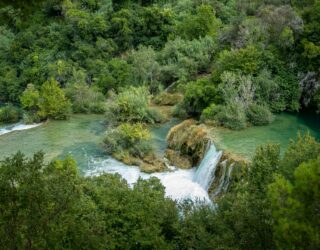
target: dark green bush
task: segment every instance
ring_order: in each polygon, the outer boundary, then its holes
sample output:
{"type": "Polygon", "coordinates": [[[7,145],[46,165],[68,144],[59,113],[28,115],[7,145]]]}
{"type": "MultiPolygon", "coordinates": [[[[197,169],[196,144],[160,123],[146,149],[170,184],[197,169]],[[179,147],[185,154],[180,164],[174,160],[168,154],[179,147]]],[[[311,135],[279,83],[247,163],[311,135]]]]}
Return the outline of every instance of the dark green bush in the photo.
{"type": "Polygon", "coordinates": [[[1,108],[0,109],[0,123],[12,123],[17,122],[20,120],[22,113],[20,109],[10,104],[1,108]]]}
{"type": "Polygon", "coordinates": [[[239,105],[233,104],[234,105],[228,104],[230,105],[212,105],[205,109],[203,112],[201,119],[206,120],[210,120],[220,126],[224,126],[224,127],[237,130],[245,128],[247,126],[246,122],[246,118],[244,109],[239,105]]]}
{"type": "Polygon", "coordinates": [[[161,115],[154,110],[150,110],[149,105],[148,107],[149,101],[149,90],[145,87],[130,87],[121,90],[119,94],[113,96],[108,109],[108,116],[112,122],[132,122],[153,123],[162,121],[161,115]]]}
{"type": "Polygon", "coordinates": [[[251,104],[246,112],[246,114],[248,121],[252,124],[257,126],[270,124],[274,120],[274,116],[273,115],[268,108],[268,107],[255,104],[251,104]]]}

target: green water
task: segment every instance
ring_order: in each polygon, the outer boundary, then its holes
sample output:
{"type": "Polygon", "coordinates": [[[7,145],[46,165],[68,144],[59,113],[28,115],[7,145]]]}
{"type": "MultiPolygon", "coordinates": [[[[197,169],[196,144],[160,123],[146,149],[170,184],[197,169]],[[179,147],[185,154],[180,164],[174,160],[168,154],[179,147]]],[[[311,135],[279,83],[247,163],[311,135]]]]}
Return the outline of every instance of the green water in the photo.
{"type": "Polygon", "coordinates": [[[20,150],[27,155],[30,156],[36,152],[42,150],[45,154],[46,160],[63,157],[69,154],[72,155],[79,165],[80,169],[84,170],[87,167],[90,157],[98,157],[104,155],[103,149],[101,145],[105,128],[104,122],[105,117],[97,115],[74,115],[67,121],[50,121],[32,129],[21,131],[16,131],[0,136],[0,159],[6,156],[8,156],[20,150]]]}
{"type": "MultiPolygon", "coordinates": [[[[38,127],[29,130],[17,131],[0,136],[0,158],[11,155],[19,150],[30,156],[36,152],[42,150],[45,154],[46,160],[50,160],[63,157],[70,154],[78,163],[80,170],[84,171],[87,169],[89,160],[98,157],[107,157],[103,149],[102,142],[106,128],[105,123],[105,117],[100,115],[74,115],[69,121],[52,121],[45,123],[38,127]]],[[[320,140],[320,118],[315,116],[299,116],[287,114],[282,114],[277,116],[275,122],[270,125],[261,127],[253,127],[240,131],[232,131],[220,128],[213,130],[214,136],[217,138],[216,143],[220,148],[229,150],[243,155],[248,158],[252,156],[255,150],[256,146],[270,142],[280,143],[283,148],[287,147],[290,139],[296,138],[298,131],[304,132],[308,131],[320,140]]],[[[180,122],[177,120],[173,120],[162,125],[151,128],[151,132],[153,137],[152,144],[158,154],[163,154],[166,148],[166,136],[170,128],[180,122]]]]}
{"type": "Polygon", "coordinates": [[[272,143],[279,143],[281,146],[282,152],[286,149],[291,139],[296,139],[297,137],[298,131],[305,133],[309,131],[311,135],[320,140],[320,116],[310,114],[296,115],[284,113],[276,116],[275,121],[270,125],[258,127],[252,127],[239,131],[235,131],[219,128],[213,129],[213,134],[216,139],[216,144],[221,149],[226,149],[232,152],[240,154],[249,160],[253,155],[257,146],[271,142],[272,143]]]}
{"type": "Polygon", "coordinates": [[[175,126],[176,125],[181,122],[180,120],[176,119],[172,119],[172,120],[164,124],[155,126],[150,129],[152,136],[152,145],[158,155],[164,155],[167,145],[166,137],[171,127],[175,126]]]}

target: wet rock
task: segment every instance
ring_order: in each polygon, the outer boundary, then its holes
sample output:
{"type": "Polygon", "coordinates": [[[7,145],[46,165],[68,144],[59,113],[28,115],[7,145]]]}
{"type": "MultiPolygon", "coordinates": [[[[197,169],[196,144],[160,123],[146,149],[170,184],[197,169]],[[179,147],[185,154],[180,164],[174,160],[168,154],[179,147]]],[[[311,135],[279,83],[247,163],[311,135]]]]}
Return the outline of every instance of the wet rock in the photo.
{"type": "Polygon", "coordinates": [[[166,156],[169,161],[171,165],[176,166],[177,166],[183,169],[187,169],[192,168],[192,163],[190,157],[186,156],[181,156],[180,152],[179,151],[171,150],[173,149],[168,149],[166,152],[166,156]]]}

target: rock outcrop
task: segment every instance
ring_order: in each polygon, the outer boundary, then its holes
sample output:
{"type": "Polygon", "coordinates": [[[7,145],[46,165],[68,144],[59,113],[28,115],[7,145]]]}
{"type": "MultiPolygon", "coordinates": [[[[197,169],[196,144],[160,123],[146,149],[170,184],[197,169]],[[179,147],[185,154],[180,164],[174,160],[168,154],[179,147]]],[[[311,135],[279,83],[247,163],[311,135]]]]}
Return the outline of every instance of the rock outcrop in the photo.
{"type": "Polygon", "coordinates": [[[205,154],[209,143],[211,141],[207,127],[204,125],[197,125],[196,121],[192,120],[186,120],[170,129],[170,130],[167,136],[168,148],[166,152],[166,156],[172,165],[183,168],[190,168],[199,165],[205,154]]]}

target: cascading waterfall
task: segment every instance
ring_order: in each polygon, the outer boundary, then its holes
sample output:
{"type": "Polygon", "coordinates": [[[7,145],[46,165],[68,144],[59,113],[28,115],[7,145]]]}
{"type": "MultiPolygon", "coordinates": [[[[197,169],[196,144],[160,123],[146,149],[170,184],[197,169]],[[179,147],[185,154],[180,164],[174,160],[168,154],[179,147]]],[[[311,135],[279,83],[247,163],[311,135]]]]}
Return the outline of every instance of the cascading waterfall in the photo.
{"type": "Polygon", "coordinates": [[[198,168],[194,177],[194,181],[204,188],[207,192],[208,191],[215,177],[215,172],[222,155],[222,151],[218,151],[213,143],[209,143],[211,144],[208,144],[208,149],[205,155],[198,168]]]}
{"type": "Polygon", "coordinates": [[[227,192],[228,187],[229,187],[231,175],[233,170],[234,164],[235,163],[228,164],[228,160],[224,160],[224,161],[220,163],[220,169],[221,167],[220,174],[221,172],[220,178],[218,181],[217,186],[213,191],[211,194],[211,198],[214,198],[220,195],[222,191],[225,192],[227,192]]]}
{"type": "MultiPolygon", "coordinates": [[[[111,158],[103,159],[96,159],[92,158],[90,159],[88,168],[85,174],[89,176],[101,175],[102,173],[119,174],[127,181],[130,186],[134,185],[138,180],[139,178],[146,179],[153,177],[157,177],[161,182],[165,188],[166,196],[176,200],[190,199],[194,201],[200,200],[201,201],[205,201],[211,203],[208,193],[208,191],[215,177],[215,173],[221,157],[222,155],[222,151],[217,151],[213,143],[208,143],[206,153],[199,167],[186,170],[170,166],[169,171],[158,173],[148,174],[141,172],[139,168],[135,166],[128,166],[111,158]]],[[[226,168],[224,175],[228,175],[226,168]]],[[[220,189],[224,187],[223,185],[220,189]]]]}
{"type": "Polygon", "coordinates": [[[225,183],[226,172],[227,166],[227,160],[224,160],[224,161],[220,163],[220,166],[222,170],[222,174],[221,174],[217,188],[213,191],[212,196],[213,197],[215,197],[219,195],[223,188],[225,183]]]}

